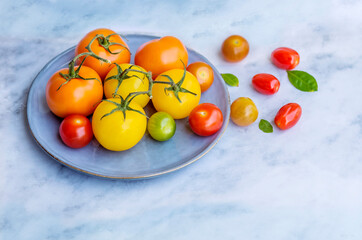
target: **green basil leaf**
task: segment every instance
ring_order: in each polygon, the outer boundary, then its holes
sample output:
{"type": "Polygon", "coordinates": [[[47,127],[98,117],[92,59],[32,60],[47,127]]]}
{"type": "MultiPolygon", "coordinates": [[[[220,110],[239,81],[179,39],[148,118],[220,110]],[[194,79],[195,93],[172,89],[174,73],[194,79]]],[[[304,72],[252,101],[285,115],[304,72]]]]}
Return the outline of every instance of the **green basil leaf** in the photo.
{"type": "Polygon", "coordinates": [[[294,70],[290,71],[287,71],[288,76],[289,80],[292,84],[295,87],[299,90],[306,92],[311,92],[318,91],[318,85],[316,79],[311,75],[303,71],[294,70]]]}
{"type": "Polygon", "coordinates": [[[238,87],[239,86],[239,82],[238,78],[234,75],[229,73],[223,73],[225,74],[221,74],[221,75],[226,83],[230,86],[234,87],[238,87]]]}
{"type": "Polygon", "coordinates": [[[272,133],[273,131],[273,127],[267,120],[261,119],[259,125],[259,129],[266,133],[272,133]]]}

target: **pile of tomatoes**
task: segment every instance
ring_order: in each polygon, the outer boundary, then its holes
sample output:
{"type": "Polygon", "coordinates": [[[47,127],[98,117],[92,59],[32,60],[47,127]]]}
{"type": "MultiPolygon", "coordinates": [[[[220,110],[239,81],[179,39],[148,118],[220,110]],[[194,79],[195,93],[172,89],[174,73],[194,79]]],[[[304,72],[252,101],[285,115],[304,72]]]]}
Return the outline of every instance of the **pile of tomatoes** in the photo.
{"type": "Polygon", "coordinates": [[[97,29],[88,33],[77,45],[75,51],[75,57],[69,64],[69,68],[62,69],[53,74],[46,85],[46,101],[51,111],[57,116],[63,119],[60,125],[59,131],[61,138],[66,145],[73,148],[80,148],[86,146],[94,136],[104,148],[114,151],[121,151],[129,149],[136,145],[142,138],[147,130],[152,137],[159,141],[165,141],[171,138],[176,130],[175,119],[189,118],[190,127],[197,134],[201,136],[209,136],[219,131],[223,122],[223,116],[221,110],[213,104],[209,103],[199,104],[201,94],[209,88],[213,82],[214,77],[212,68],[208,64],[201,62],[196,62],[188,65],[188,53],[186,48],[179,39],[169,36],[147,42],[140,46],[135,53],[135,64],[130,64],[131,54],[127,44],[120,35],[109,29],[97,29]],[[156,111],[149,119],[143,109],[151,101],[156,111]]]}

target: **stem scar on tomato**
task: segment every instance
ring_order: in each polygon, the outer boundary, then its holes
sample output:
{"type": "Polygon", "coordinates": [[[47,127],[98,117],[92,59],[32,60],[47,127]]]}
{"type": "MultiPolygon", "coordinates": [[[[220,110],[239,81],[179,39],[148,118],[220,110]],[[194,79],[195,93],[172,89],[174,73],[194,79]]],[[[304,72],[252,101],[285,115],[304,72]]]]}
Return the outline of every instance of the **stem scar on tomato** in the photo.
{"type": "Polygon", "coordinates": [[[152,94],[151,91],[153,82],[152,79],[152,73],[150,72],[145,72],[140,70],[134,69],[131,68],[136,66],[134,65],[132,65],[126,69],[123,70],[120,65],[116,64],[118,63],[113,63],[116,65],[117,69],[117,74],[107,78],[107,79],[104,80],[104,82],[114,79],[118,81],[117,86],[113,94],[111,95],[115,96],[118,95],[117,93],[123,81],[130,78],[134,77],[138,78],[143,84],[143,79],[136,75],[128,75],[129,72],[136,72],[144,74],[144,77],[147,77],[149,81],[150,86],[149,88],[149,92],[148,94],[150,98],[152,98],[152,94]]]}
{"type": "Polygon", "coordinates": [[[165,84],[169,84],[170,86],[171,87],[166,88],[165,86],[164,91],[167,96],[168,94],[167,90],[173,92],[176,98],[180,103],[182,102],[180,99],[178,94],[179,92],[192,94],[192,95],[196,96],[197,94],[190,91],[186,89],[181,87],[185,79],[186,73],[186,67],[182,60],[180,60],[182,63],[184,67],[184,71],[183,75],[178,83],[175,83],[174,81],[170,76],[166,75],[161,75],[162,77],[166,77],[169,81],[170,82],[158,81],[154,81],[153,83],[165,84]]]}
{"type": "MultiPolygon", "coordinates": [[[[103,34],[97,34],[96,37],[98,41],[99,44],[107,51],[111,54],[117,54],[121,53],[124,49],[121,50],[121,51],[113,53],[109,48],[110,46],[114,45],[118,45],[123,47],[131,54],[132,54],[128,47],[120,43],[115,42],[111,42],[110,39],[111,36],[118,35],[126,39],[126,38],[117,33],[113,33],[105,37],[103,34]]],[[[89,49],[86,50],[90,51],[89,49]]]]}

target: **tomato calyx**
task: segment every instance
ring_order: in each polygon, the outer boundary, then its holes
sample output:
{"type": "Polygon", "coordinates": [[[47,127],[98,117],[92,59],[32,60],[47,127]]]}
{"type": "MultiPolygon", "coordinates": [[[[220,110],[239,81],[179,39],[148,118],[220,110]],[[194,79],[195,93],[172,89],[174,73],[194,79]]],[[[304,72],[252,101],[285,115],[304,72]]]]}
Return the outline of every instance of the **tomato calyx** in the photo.
{"type": "MultiPolygon", "coordinates": [[[[105,37],[103,34],[98,34],[94,37],[98,40],[98,42],[105,50],[111,54],[117,54],[121,53],[124,49],[118,52],[113,52],[108,48],[113,45],[118,45],[124,47],[131,55],[131,53],[128,47],[120,43],[115,42],[111,42],[110,39],[111,36],[118,35],[126,39],[125,37],[120,35],[121,34],[114,33],[105,37]]],[[[90,51],[89,49],[86,50],[90,51]]]]}
{"type": "Polygon", "coordinates": [[[162,75],[160,76],[166,77],[169,81],[170,82],[158,81],[153,81],[153,83],[166,84],[170,85],[170,87],[166,87],[165,86],[164,91],[167,96],[168,94],[167,90],[173,92],[177,100],[181,103],[182,103],[181,99],[179,97],[179,92],[192,94],[192,95],[196,96],[197,94],[186,89],[182,87],[181,87],[185,79],[186,75],[186,69],[185,64],[181,61],[184,67],[184,71],[183,75],[178,83],[175,83],[175,82],[170,76],[166,75],[162,75]]]}
{"type": "Polygon", "coordinates": [[[136,65],[131,65],[131,66],[123,70],[120,65],[117,64],[117,63],[113,63],[116,65],[117,69],[117,74],[109,77],[103,81],[105,82],[114,79],[118,81],[117,87],[112,95],[115,97],[116,96],[119,89],[119,88],[124,80],[134,77],[138,78],[142,83],[143,81],[139,76],[135,75],[128,75],[128,73],[132,72],[136,72],[144,74],[145,78],[146,76],[149,82],[149,89],[147,93],[151,99],[152,97],[152,85],[153,87],[152,73],[150,72],[145,72],[140,70],[134,69],[131,68],[135,66],[136,65]]]}

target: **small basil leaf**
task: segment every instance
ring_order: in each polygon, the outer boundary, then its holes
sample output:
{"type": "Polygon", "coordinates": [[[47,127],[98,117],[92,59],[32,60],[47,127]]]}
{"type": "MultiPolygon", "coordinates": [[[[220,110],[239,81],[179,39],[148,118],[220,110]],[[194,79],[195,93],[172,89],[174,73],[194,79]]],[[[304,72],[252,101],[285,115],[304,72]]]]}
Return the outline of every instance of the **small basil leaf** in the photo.
{"type": "Polygon", "coordinates": [[[273,127],[267,120],[261,119],[259,125],[259,129],[266,133],[272,133],[273,131],[273,127]]]}
{"type": "Polygon", "coordinates": [[[238,87],[239,86],[239,82],[238,78],[234,75],[229,73],[223,73],[225,74],[221,74],[221,75],[226,83],[230,86],[234,87],[238,87]]]}
{"type": "Polygon", "coordinates": [[[295,87],[299,90],[306,92],[311,92],[318,91],[318,85],[316,79],[311,75],[306,72],[302,71],[294,70],[292,71],[287,71],[288,76],[289,80],[292,84],[295,87]]]}

